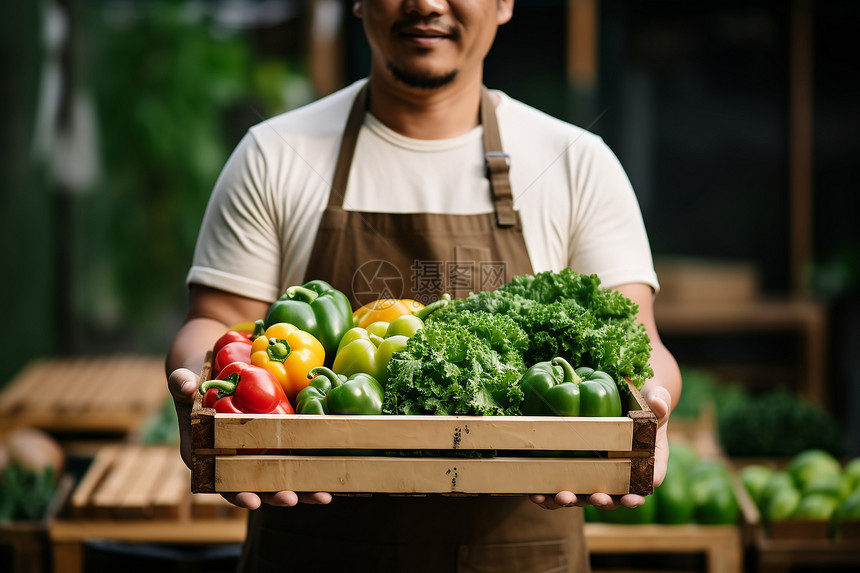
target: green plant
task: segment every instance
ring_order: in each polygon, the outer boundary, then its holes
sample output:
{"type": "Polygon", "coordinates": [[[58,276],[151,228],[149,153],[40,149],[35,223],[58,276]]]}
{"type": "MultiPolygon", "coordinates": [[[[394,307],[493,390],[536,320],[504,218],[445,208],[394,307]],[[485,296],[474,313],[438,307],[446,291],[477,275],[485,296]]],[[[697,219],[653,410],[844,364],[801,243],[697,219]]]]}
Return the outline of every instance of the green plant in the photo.
{"type": "Polygon", "coordinates": [[[78,319],[94,328],[153,341],[162,349],[166,318],[181,316],[185,303],[184,278],[190,264],[198,230],[209,194],[230,152],[251,122],[284,109],[286,86],[293,77],[286,62],[257,60],[246,36],[220,28],[203,13],[194,13],[185,2],[162,0],[135,4],[133,9],[120,14],[102,7],[92,15],[85,53],[96,103],[102,174],[95,189],[76,200],[75,288],[78,319]],[[251,108],[243,121],[236,121],[236,110],[251,108]]]}

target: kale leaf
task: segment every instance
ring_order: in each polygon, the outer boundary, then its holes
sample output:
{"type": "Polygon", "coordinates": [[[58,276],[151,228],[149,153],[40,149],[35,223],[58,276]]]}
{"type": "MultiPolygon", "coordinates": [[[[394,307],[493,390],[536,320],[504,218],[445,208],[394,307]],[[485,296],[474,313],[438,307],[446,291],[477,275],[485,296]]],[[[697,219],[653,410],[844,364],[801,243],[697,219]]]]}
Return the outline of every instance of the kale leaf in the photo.
{"type": "Polygon", "coordinates": [[[383,410],[387,414],[486,415],[518,415],[522,394],[518,382],[525,369],[523,354],[528,338],[513,320],[505,316],[485,313],[463,313],[453,322],[429,322],[410,339],[405,350],[394,354],[387,369],[389,374],[383,410]]]}

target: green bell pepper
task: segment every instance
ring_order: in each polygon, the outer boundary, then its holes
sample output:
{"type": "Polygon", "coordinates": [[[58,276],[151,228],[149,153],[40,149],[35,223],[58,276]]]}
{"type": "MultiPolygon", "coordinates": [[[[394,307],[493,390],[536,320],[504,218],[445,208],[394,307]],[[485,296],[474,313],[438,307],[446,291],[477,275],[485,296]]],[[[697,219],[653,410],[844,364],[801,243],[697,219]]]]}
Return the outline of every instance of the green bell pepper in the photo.
{"type": "Polygon", "coordinates": [[[524,415],[590,416],[621,416],[621,402],[617,387],[612,379],[608,374],[585,367],[581,367],[575,370],[564,358],[557,357],[550,361],[537,363],[530,367],[520,380],[520,386],[525,396],[520,409],[524,415]]]}
{"type": "Polygon", "coordinates": [[[622,415],[622,406],[617,383],[609,374],[586,367],[579,367],[574,371],[581,380],[581,407],[580,416],[587,416],[616,417],[622,415]]]}
{"type": "Polygon", "coordinates": [[[308,377],[314,377],[309,386],[300,391],[296,400],[296,413],[301,414],[378,415],[382,413],[382,405],[384,393],[382,386],[374,377],[364,373],[358,373],[348,377],[340,375],[325,367],[317,367],[310,370],[308,377]]]}
{"type": "Polygon", "coordinates": [[[353,325],[351,305],[346,295],[322,280],[313,280],[302,285],[289,287],[281,297],[271,305],[264,320],[265,327],[284,322],[292,324],[302,330],[308,332],[318,339],[325,349],[325,364],[331,365],[342,337],[353,325]]]}
{"type": "Polygon", "coordinates": [[[371,375],[384,387],[388,379],[388,364],[393,354],[405,349],[409,338],[404,335],[394,335],[386,338],[382,338],[362,328],[354,327],[344,335],[339,346],[331,369],[338,374],[349,376],[359,373],[363,373],[371,375]]]}

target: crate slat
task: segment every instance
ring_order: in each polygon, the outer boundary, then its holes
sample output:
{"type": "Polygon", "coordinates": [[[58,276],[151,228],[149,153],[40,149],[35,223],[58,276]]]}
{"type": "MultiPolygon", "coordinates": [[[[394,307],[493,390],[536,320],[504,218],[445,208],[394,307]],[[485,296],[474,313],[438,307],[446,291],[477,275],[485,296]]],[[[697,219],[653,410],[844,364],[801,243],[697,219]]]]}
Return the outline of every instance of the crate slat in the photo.
{"type": "Polygon", "coordinates": [[[139,446],[128,444],[102,446],[71,497],[70,514],[75,518],[98,519],[151,519],[184,519],[188,517],[191,494],[188,487],[190,471],[183,463],[176,448],[169,446],[139,446]]]}
{"type": "Polygon", "coordinates": [[[117,501],[114,514],[118,516],[148,516],[154,514],[155,500],[158,492],[164,485],[164,480],[169,473],[168,449],[160,447],[150,447],[128,452],[134,455],[133,466],[134,476],[117,501]]]}
{"type": "Polygon", "coordinates": [[[221,491],[276,491],[280,490],[385,493],[476,493],[521,494],[567,490],[579,493],[600,491],[611,495],[628,493],[631,461],[622,459],[593,461],[586,459],[493,458],[489,459],[454,458],[400,458],[363,456],[357,457],[268,456],[216,456],[215,483],[221,491]]]}
{"type": "Polygon", "coordinates": [[[346,449],[463,449],[625,451],[632,450],[633,421],[625,417],[589,418],[504,416],[471,417],[449,416],[358,416],[268,415],[251,418],[245,415],[224,414],[215,416],[215,448],[238,449],[260,448],[291,449],[339,448],[346,449]]]}
{"type": "Polygon", "coordinates": [[[90,504],[96,517],[104,518],[112,516],[122,505],[127,492],[137,487],[141,487],[140,472],[141,466],[138,462],[138,455],[140,448],[132,446],[125,446],[114,460],[109,472],[98,488],[93,494],[90,500],[90,504]]]}
{"type": "Polygon", "coordinates": [[[81,480],[71,497],[70,504],[72,515],[80,517],[88,513],[91,498],[109,471],[120,450],[120,446],[107,446],[100,449],[84,476],[81,480]]]}
{"type": "Polygon", "coordinates": [[[186,519],[189,514],[190,493],[188,487],[188,482],[190,478],[190,471],[181,461],[178,451],[174,448],[163,448],[164,464],[165,464],[161,475],[151,492],[151,503],[153,511],[153,517],[160,519],[177,518],[186,519]]]}

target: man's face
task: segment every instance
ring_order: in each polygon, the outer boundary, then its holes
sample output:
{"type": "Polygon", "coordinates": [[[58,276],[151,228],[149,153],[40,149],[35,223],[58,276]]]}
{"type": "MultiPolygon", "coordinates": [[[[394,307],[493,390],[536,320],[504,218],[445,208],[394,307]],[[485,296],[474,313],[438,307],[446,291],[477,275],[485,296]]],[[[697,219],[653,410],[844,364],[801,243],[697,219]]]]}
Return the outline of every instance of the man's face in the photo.
{"type": "Polygon", "coordinates": [[[511,19],[514,0],[356,0],[353,7],[354,14],[362,19],[366,36],[371,47],[373,66],[375,73],[388,73],[395,79],[407,86],[430,89],[442,86],[457,78],[481,72],[484,59],[494,40],[497,27],[511,19]]]}

